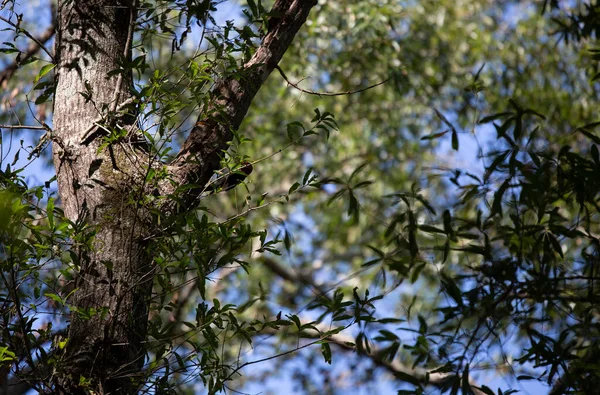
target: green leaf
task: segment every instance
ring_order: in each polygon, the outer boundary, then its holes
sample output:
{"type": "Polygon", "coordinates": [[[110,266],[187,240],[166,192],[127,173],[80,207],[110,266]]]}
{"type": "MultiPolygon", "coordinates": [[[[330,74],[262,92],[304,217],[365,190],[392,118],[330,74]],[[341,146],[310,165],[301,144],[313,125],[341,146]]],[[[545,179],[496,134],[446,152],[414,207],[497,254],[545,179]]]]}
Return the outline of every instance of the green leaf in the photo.
{"type": "Polygon", "coordinates": [[[524,114],[531,114],[536,116],[542,119],[543,120],[547,119],[546,118],[544,115],[534,110],[530,109],[526,109],[524,112],[524,114]]]}
{"type": "Polygon", "coordinates": [[[432,107],[435,113],[440,120],[454,131],[455,131],[455,129],[454,127],[449,121],[437,108],[433,107],[432,107]]]}
{"type": "Polygon", "coordinates": [[[593,159],[596,164],[600,164],[600,158],[599,151],[596,145],[594,143],[591,148],[591,154],[593,159]]]}
{"type": "Polygon", "coordinates": [[[443,136],[451,130],[449,129],[442,132],[437,133],[428,135],[421,137],[421,140],[431,140],[439,138],[443,136]]]}
{"type": "Polygon", "coordinates": [[[514,114],[511,112],[500,112],[502,113],[498,113],[487,116],[481,119],[480,119],[478,123],[481,124],[489,123],[503,117],[514,114]]]}
{"type": "Polygon", "coordinates": [[[13,160],[11,164],[11,166],[15,166],[16,164],[19,160],[21,149],[17,150],[14,156],[13,160]]]}
{"type": "Polygon", "coordinates": [[[379,331],[384,339],[392,341],[394,341],[398,340],[398,336],[395,334],[387,330],[382,329],[382,330],[379,331]]]}
{"type": "Polygon", "coordinates": [[[452,146],[453,150],[458,151],[459,147],[459,142],[457,133],[454,129],[452,132],[452,146]]]}
{"type": "Polygon", "coordinates": [[[320,112],[318,108],[316,108],[314,109],[315,115],[311,120],[313,123],[318,121],[322,119],[320,112]]]}
{"type": "Polygon", "coordinates": [[[436,215],[436,211],[431,205],[428,200],[425,199],[421,194],[417,194],[415,198],[423,204],[423,205],[431,214],[436,215]]]}
{"type": "Polygon", "coordinates": [[[301,322],[297,315],[293,315],[287,314],[289,315],[286,315],[296,326],[300,331],[302,327],[301,322]]]}
{"type": "Polygon", "coordinates": [[[53,86],[50,87],[44,90],[44,92],[37,97],[34,103],[37,105],[41,104],[45,102],[53,95],[55,87],[53,86]]]}
{"type": "Polygon", "coordinates": [[[422,270],[426,267],[427,263],[421,263],[414,268],[410,281],[414,284],[419,278],[419,276],[422,270]]]}
{"type": "Polygon", "coordinates": [[[523,380],[535,380],[536,378],[532,376],[526,375],[520,375],[515,378],[520,381],[523,380]]]}
{"type": "Polygon", "coordinates": [[[453,279],[444,272],[441,273],[442,278],[441,280],[442,288],[459,306],[463,306],[462,294],[459,288],[453,279]]]}
{"type": "Polygon", "coordinates": [[[185,368],[185,363],[181,356],[176,352],[174,353],[173,353],[176,359],[180,369],[184,370],[185,368]]]}
{"type": "Polygon", "coordinates": [[[443,213],[443,219],[444,233],[448,235],[449,236],[453,236],[454,234],[454,230],[452,226],[452,216],[449,210],[445,210],[443,213]]]}
{"type": "Polygon", "coordinates": [[[8,54],[13,53],[18,53],[22,52],[17,48],[16,49],[15,45],[9,42],[3,42],[2,44],[6,45],[9,47],[7,48],[0,48],[0,53],[4,53],[8,54]]]}
{"type": "Polygon", "coordinates": [[[502,202],[503,196],[506,191],[509,187],[510,179],[506,179],[502,184],[498,190],[494,195],[494,200],[492,206],[491,212],[490,213],[490,217],[492,217],[497,214],[499,214],[501,218],[502,216],[502,202]]]}
{"type": "Polygon", "coordinates": [[[503,163],[512,150],[506,150],[495,157],[491,165],[487,168],[485,173],[484,176],[484,182],[488,180],[491,175],[501,163],[503,163]]]}
{"type": "Polygon", "coordinates": [[[555,235],[551,233],[547,233],[546,235],[549,239],[552,245],[554,250],[562,257],[560,258],[564,258],[564,254],[563,253],[562,248],[555,235]]]}
{"type": "Polygon", "coordinates": [[[416,377],[407,373],[401,372],[402,371],[397,371],[393,373],[395,377],[401,380],[419,387],[420,389],[421,385],[420,380],[416,377]]]}
{"type": "Polygon", "coordinates": [[[54,207],[55,199],[51,197],[48,200],[47,206],[46,208],[47,216],[50,227],[54,227],[54,207]]]}
{"type": "Polygon", "coordinates": [[[326,363],[331,364],[332,360],[331,348],[330,347],[329,343],[325,342],[321,344],[321,352],[323,356],[326,363]]]}
{"type": "Polygon", "coordinates": [[[360,173],[360,172],[370,163],[366,162],[364,163],[363,163],[354,170],[350,176],[348,180],[348,183],[350,183],[354,177],[360,173]]]}
{"type": "Polygon", "coordinates": [[[47,297],[60,304],[65,304],[62,302],[64,302],[62,298],[58,295],[53,293],[45,293],[44,295],[47,297]]]}
{"type": "Polygon", "coordinates": [[[584,129],[578,130],[587,137],[591,139],[594,143],[599,144],[600,144],[600,138],[594,134],[584,129]]]}
{"type": "Polygon", "coordinates": [[[311,168],[309,168],[306,172],[303,178],[302,185],[307,185],[307,184],[311,178],[311,176],[313,169],[311,168]]]}
{"type": "Polygon", "coordinates": [[[514,99],[510,98],[508,100],[509,102],[517,112],[517,114],[523,114],[524,112],[524,110],[521,105],[517,103],[514,99]]]}
{"type": "Polygon", "coordinates": [[[430,233],[436,233],[443,234],[447,233],[443,230],[433,226],[422,224],[423,225],[419,225],[419,229],[425,232],[430,233]]]}
{"type": "Polygon", "coordinates": [[[288,195],[290,195],[296,191],[300,186],[301,185],[297,182],[296,182],[289,188],[288,193],[288,195]]]}
{"type": "Polygon", "coordinates": [[[303,136],[306,132],[304,127],[303,124],[297,121],[293,121],[295,122],[288,123],[286,126],[287,130],[287,134],[290,141],[294,141],[303,136]],[[301,131],[300,133],[298,130],[299,128],[301,131]]]}
{"type": "Polygon", "coordinates": [[[522,136],[523,126],[523,121],[522,116],[523,115],[519,114],[515,117],[515,125],[513,133],[514,138],[517,142],[522,136]]]}
{"type": "Polygon", "coordinates": [[[442,263],[445,263],[449,255],[450,249],[450,240],[448,239],[445,243],[443,249],[443,256],[442,263]]]}
{"type": "Polygon", "coordinates": [[[0,348],[0,366],[2,366],[2,362],[11,362],[17,359],[15,353],[11,351],[8,347],[4,346],[3,346],[1,347],[0,348]]]}
{"type": "Polygon", "coordinates": [[[484,394],[489,395],[496,395],[493,391],[493,390],[488,387],[484,385],[480,386],[482,387],[473,387],[476,388],[483,392],[484,394]]]}
{"type": "Polygon", "coordinates": [[[34,79],[33,83],[35,84],[44,76],[53,69],[56,65],[54,64],[48,64],[44,66],[43,66],[38,74],[34,79]]]}

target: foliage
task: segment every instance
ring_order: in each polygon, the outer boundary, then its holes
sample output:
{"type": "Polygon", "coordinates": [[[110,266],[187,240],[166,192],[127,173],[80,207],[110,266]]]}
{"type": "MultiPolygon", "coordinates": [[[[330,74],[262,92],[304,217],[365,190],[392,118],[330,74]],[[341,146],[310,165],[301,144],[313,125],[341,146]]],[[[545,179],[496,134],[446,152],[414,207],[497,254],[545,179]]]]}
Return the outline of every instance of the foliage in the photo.
{"type": "MultiPolygon", "coordinates": [[[[193,391],[199,386],[208,392],[278,388],[283,376],[305,393],[343,392],[354,386],[367,390],[380,378],[387,379],[378,389],[420,394],[432,388],[443,393],[511,393],[523,381],[536,381],[554,393],[593,392],[598,384],[598,278],[600,163],[597,109],[597,53],[592,42],[596,7],[586,3],[578,12],[557,1],[545,2],[546,12],[523,2],[459,1],[353,1],[321,2],[281,65],[293,82],[312,76],[298,86],[322,92],[344,92],[392,77],[388,83],[357,95],[317,96],[302,93],[274,74],[264,86],[221,162],[230,168],[247,159],[256,167],[247,184],[229,193],[204,196],[197,211],[181,214],[155,212],[162,228],[148,237],[156,270],[146,342],[147,358],[139,391],[164,393],[193,391]],[[501,389],[488,385],[495,373],[513,380],[501,389]],[[551,35],[557,22],[568,44],[551,35]],[[463,159],[468,151],[479,153],[472,160],[463,159]]],[[[38,366],[60,370],[67,314],[96,315],[107,311],[73,311],[73,281],[98,229],[64,218],[52,179],[40,186],[26,177],[22,158],[38,143],[25,141],[14,151],[3,134],[0,205],[1,280],[0,373],[3,380],[25,379],[30,387],[47,391],[49,374],[38,366]],[[10,164],[4,156],[25,151],[10,164]]],[[[224,75],[236,75],[268,28],[268,7],[257,0],[246,2],[238,19],[223,21],[219,2],[160,1],[142,3],[132,60],[111,73],[135,72],[134,104],[117,110],[114,119],[139,109],[138,122],[157,162],[170,159],[199,114],[209,106],[214,82],[224,75]]],[[[26,106],[34,100],[40,126],[53,96],[52,64],[31,58],[31,67],[18,70],[26,78],[13,82],[14,96],[3,93],[3,105],[14,110],[3,122],[34,121],[26,106]]],[[[106,146],[129,138],[127,131],[107,124],[106,146]]],[[[149,185],[170,181],[160,166],[149,166],[146,180],[149,185]]],[[[174,196],[142,196],[136,204],[154,207],[157,200],[181,198],[174,196]]],[[[2,53],[14,56],[19,46],[5,42],[2,53]]],[[[179,188],[182,195],[193,186],[179,188]]]]}

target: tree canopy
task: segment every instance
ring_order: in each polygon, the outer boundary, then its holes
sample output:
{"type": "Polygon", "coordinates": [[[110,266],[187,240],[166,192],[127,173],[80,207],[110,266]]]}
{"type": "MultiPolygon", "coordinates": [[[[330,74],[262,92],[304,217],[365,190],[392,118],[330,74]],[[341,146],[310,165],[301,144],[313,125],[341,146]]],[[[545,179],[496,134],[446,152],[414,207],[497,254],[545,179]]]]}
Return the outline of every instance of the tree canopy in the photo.
{"type": "Polygon", "coordinates": [[[599,314],[600,178],[598,3],[588,1],[434,0],[247,1],[97,0],[86,2],[40,0],[36,7],[8,0],[1,4],[0,113],[0,393],[48,392],[57,393],[394,393],[509,394],[528,389],[537,393],[594,393],[600,382],[599,314]],[[219,179],[233,174],[241,185],[219,189],[219,179]]]}

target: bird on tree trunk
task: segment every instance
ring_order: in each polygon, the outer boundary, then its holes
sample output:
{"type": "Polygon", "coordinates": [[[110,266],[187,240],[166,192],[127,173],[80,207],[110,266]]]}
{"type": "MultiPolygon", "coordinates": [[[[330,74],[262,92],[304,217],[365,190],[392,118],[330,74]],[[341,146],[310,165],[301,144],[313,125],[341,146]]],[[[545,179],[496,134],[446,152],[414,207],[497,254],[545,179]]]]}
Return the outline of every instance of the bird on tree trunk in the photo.
{"type": "Polygon", "coordinates": [[[216,171],[207,184],[205,190],[210,194],[217,193],[223,191],[229,191],[244,181],[253,170],[252,164],[246,161],[242,161],[239,166],[233,169],[225,168],[216,171]]]}

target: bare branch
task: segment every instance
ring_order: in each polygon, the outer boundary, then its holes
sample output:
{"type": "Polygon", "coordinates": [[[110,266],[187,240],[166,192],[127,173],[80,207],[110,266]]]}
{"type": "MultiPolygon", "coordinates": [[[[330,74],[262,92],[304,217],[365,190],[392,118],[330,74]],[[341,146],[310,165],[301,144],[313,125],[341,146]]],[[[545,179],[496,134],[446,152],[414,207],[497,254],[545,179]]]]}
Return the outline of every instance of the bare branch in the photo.
{"type": "MultiPolygon", "coordinates": [[[[363,351],[360,355],[366,356],[376,365],[385,369],[396,377],[402,380],[402,376],[409,375],[413,377],[421,382],[436,386],[442,386],[452,379],[452,374],[446,373],[428,373],[427,370],[420,368],[411,368],[396,360],[388,361],[384,358],[384,353],[373,347],[369,353],[363,351]]],[[[302,284],[307,285],[318,291],[321,295],[326,297],[327,289],[316,284],[313,280],[311,276],[301,273],[297,274],[287,269],[271,259],[263,259],[261,262],[275,274],[284,280],[294,284],[302,284]]],[[[321,334],[314,334],[303,332],[303,334],[319,340],[318,341],[325,340],[346,351],[357,352],[353,338],[339,334],[333,335],[323,338],[321,334]]],[[[476,384],[471,383],[472,392],[477,395],[483,394],[483,392],[476,388],[476,384]]],[[[333,330],[322,325],[316,325],[321,332],[327,332],[333,330]]],[[[311,342],[301,348],[315,343],[311,342]]]]}
{"type": "Polygon", "coordinates": [[[19,130],[49,130],[49,128],[46,124],[46,126],[40,126],[20,125],[0,125],[0,129],[19,130]]]}
{"type": "Polygon", "coordinates": [[[311,346],[329,338],[329,336],[325,335],[320,335],[318,336],[314,336],[315,340],[289,350],[267,357],[256,360],[246,362],[242,364],[232,371],[229,375],[229,377],[233,377],[236,373],[245,367],[251,365],[264,362],[275,359],[294,353],[303,349],[311,346]]]}
{"type": "Polygon", "coordinates": [[[275,274],[281,278],[293,284],[303,284],[309,286],[314,292],[316,296],[328,298],[327,293],[330,291],[324,287],[317,285],[314,281],[311,276],[303,273],[297,273],[290,270],[284,267],[275,261],[264,257],[261,261],[265,266],[275,274]]]}
{"type": "Polygon", "coordinates": [[[337,92],[329,93],[331,92],[320,92],[309,90],[299,87],[297,83],[291,82],[280,67],[276,66],[275,68],[289,85],[302,92],[307,94],[314,95],[321,97],[325,96],[330,97],[348,95],[359,93],[366,91],[381,85],[389,81],[393,77],[390,77],[384,80],[364,88],[359,89],[351,91],[337,92]]]}
{"type": "MultiPolygon", "coordinates": [[[[382,356],[381,350],[373,348],[370,353],[365,353],[361,355],[367,356],[375,365],[386,369],[390,373],[397,377],[401,375],[410,375],[422,382],[426,382],[431,385],[438,386],[444,385],[451,377],[451,375],[447,373],[429,373],[428,379],[426,379],[427,373],[426,369],[412,368],[408,367],[396,360],[390,362],[385,360],[382,356]]],[[[354,344],[354,339],[348,336],[337,334],[331,336],[326,339],[329,342],[346,351],[357,352],[357,348],[354,344]]]]}

